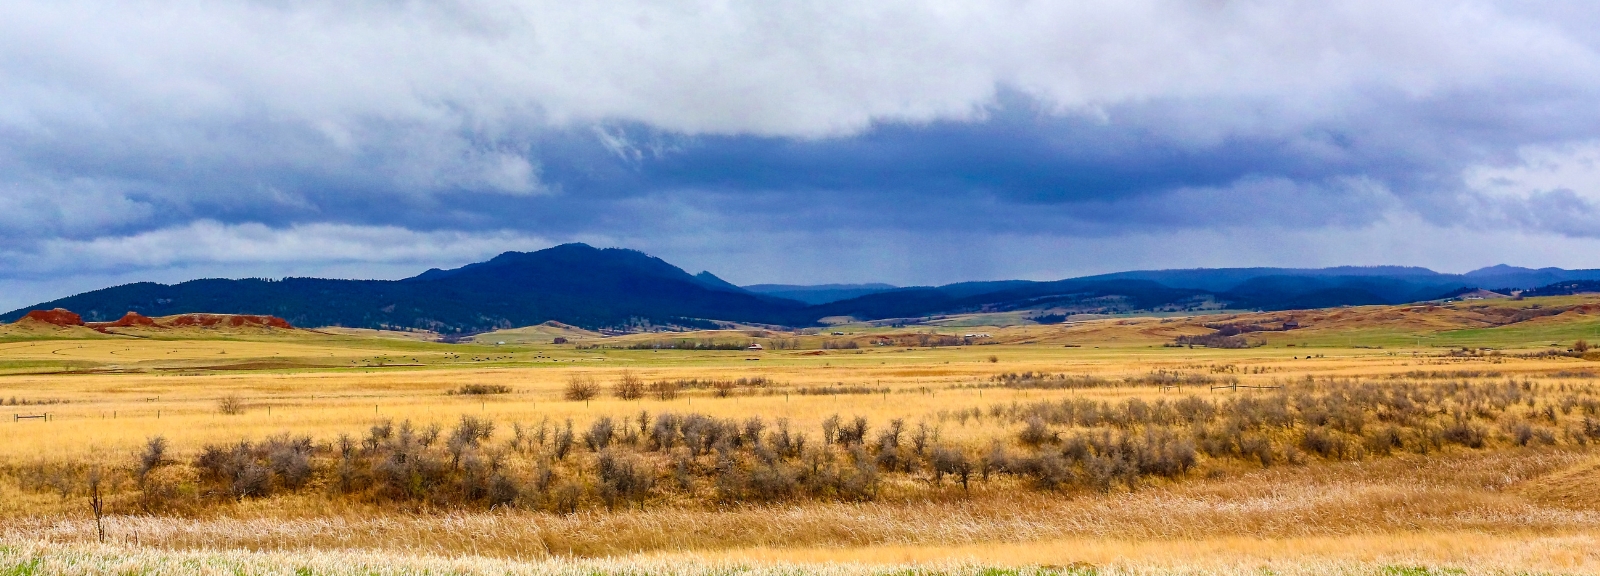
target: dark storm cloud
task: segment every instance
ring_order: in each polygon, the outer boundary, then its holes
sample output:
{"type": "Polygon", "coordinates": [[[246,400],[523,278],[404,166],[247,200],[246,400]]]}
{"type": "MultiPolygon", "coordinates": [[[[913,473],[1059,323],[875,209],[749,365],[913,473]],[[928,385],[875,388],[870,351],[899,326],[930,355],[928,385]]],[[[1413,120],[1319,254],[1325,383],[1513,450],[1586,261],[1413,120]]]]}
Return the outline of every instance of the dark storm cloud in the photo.
{"type": "Polygon", "coordinates": [[[849,3],[631,2],[587,4],[518,0],[474,0],[451,3],[152,2],[135,8],[88,2],[13,2],[0,9],[0,283],[15,303],[97,281],[206,275],[387,275],[572,240],[637,247],[741,281],[875,280],[925,282],[1004,276],[1044,277],[1152,266],[1383,263],[1467,266],[1534,254],[1544,264],[1581,265],[1568,249],[1600,239],[1600,153],[1600,61],[1591,27],[1600,10],[1575,5],[1457,0],[1413,2],[980,2],[935,6],[920,2],[849,3]],[[1484,247],[1465,257],[1453,248],[1464,241],[1484,247]]]}

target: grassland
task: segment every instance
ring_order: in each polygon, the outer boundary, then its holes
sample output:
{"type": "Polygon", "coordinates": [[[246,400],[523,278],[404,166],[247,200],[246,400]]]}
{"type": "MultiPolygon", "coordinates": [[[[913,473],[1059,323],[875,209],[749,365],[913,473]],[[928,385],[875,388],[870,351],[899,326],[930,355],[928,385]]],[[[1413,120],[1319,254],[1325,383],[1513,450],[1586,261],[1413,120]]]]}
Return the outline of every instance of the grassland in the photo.
{"type": "Polygon", "coordinates": [[[808,335],[756,330],[574,338],[574,344],[548,344],[560,327],[521,331],[525,338],[442,345],[406,334],[336,331],[79,334],[0,332],[0,573],[188,572],[193,573],[530,573],[977,573],[997,569],[1036,573],[1600,573],[1599,359],[1568,349],[1600,328],[1594,298],[1566,297],[1428,307],[1370,307],[1294,313],[1303,328],[1247,334],[1263,345],[1241,349],[1172,347],[1174,337],[1209,333],[1208,325],[1281,323],[1288,314],[1217,314],[1191,318],[1120,318],[1053,326],[880,328],[850,325],[808,335]],[[647,385],[678,382],[676,392],[623,400],[610,393],[626,374],[647,385]],[[107,502],[102,543],[89,504],[91,474],[107,502]],[[567,399],[573,378],[596,380],[603,394],[587,400],[567,399]],[[402,491],[387,475],[396,459],[416,463],[402,491]],[[608,444],[586,443],[603,418],[615,424],[608,444]],[[779,421],[809,442],[799,448],[776,439],[779,421]],[[573,446],[556,457],[557,438],[570,420],[573,446]],[[970,465],[968,487],[957,482],[956,457],[970,465]],[[156,436],[167,446],[152,465],[146,457],[156,436]],[[469,422],[494,426],[488,435],[462,431],[469,422]],[[839,434],[858,416],[866,434],[839,434]],[[439,430],[432,444],[402,440],[439,430]]]}

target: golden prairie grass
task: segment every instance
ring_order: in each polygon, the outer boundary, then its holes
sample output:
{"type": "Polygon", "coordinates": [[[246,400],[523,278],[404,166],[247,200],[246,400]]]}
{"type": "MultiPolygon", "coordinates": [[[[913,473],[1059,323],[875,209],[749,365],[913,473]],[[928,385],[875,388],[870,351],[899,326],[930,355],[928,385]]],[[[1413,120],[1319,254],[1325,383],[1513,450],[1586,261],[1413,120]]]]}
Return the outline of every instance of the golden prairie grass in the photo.
{"type": "MultiPolygon", "coordinates": [[[[131,451],[149,435],[164,434],[179,445],[254,437],[291,428],[323,439],[386,419],[448,423],[467,413],[503,422],[571,418],[583,421],[601,415],[690,410],[715,415],[759,414],[788,417],[809,428],[833,412],[916,419],[946,407],[1065,396],[1068,392],[950,388],[981,383],[1002,371],[1034,371],[1124,377],[1160,370],[1233,377],[1251,385],[1304,377],[1388,377],[1417,371],[1535,377],[1589,369],[1583,361],[1545,361],[1510,358],[1450,358],[1434,350],[1416,358],[1398,351],[1265,349],[1237,351],[1150,348],[1120,351],[1049,348],[1018,345],[912,350],[870,350],[866,353],[813,356],[790,353],[764,355],[760,363],[744,361],[745,354],[721,352],[578,351],[501,352],[501,356],[542,357],[489,367],[471,367],[472,356],[489,357],[489,351],[436,351],[399,353],[324,343],[318,346],[200,342],[120,342],[114,347],[86,346],[83,359],[101,361],[119,356],[159,358],[181,343],[186,351],[206,351],[218,346],[248,346],[250,350],[233,349],[240,364],[274,358],[307,362],[325,356],[404,360],[461,355],[468,366],[457,361],[424,367],[317,370],[158,371],[128,374],[3,375],[0,400],[68,401],[48,409],[59,426],[12,426],[0,448],[0,459],[38,454],[43,446],[81,455],[93,450],[131,451]],[[627,369],[646,379],[766,377],[791,387],[823,387],[842,384],[891,389],[888,395],[801,396],[792,394],[713,397],[706,391],[687,391],[674,401],[618,401],[607,394],[587,403],[562,402],[562,389],[571,374],[585,374],[607,386],[627,369]],[[484,397],[447,397],[447,392],[473,383],[509,386],[514,393],[484,397]],[[222,418],[215,411],[218,399],[237,394],[248,405],[244,415],[222,418]],[[984,360],[990,354],[1002,357],[997,365],[984,360]]],[[[0,419],[47,411],[27,406],[0,405],[0,419]]],[[[1077,393],[1160,396],[1155,390],[1093,391],[1077,393]]],[[[78,344],[53,342],[43,356],[61,346],[74,351],[78,344]]],[[[0,358],[18,354],[5,347],[0,358]]]]}
{"type": "MultiPolygon", "coordinates": [[[[1425,566],[1483,572],[1596,572],[1593,545],[1600,523],[1593,455],[1584,446],[1515,447],[1502,440],[1486,451],[1460,449],[1268,468],[1215,459],[1201,472],[1109,492],[1017,490],[1020,479],[976,485],[970,494],[953,487],[884,492],[872,502],[793,501],[770,504],[731,504],[664,498],[646,509],[611,512],[592,505],[572,514],[345,501],[314,490],[182,512],[150,514],[124,508],[107,520],[112,544],[99,547],[81,494],[24,488],[15,476],[0,478],[0,538],[7,563],[46,562],[52,573],[98,573],[130,566],[163,566],[192,573],[279,572],[288,565],[319,566],[318,573],[362,573],[352,566],[387,566],[395,573],[452,570],[468,573],[567,573],[593,570],[704,573],[737,571],[885,573],[908,569],[965,574],[991,566],[1095,564],[1101,573],[1381,572],[1387,567],[1425,566]]],[[[1131,386],[1051,390],[992,387],[998,373],[1032,371],[1122,379],[1162,370],[1264,385],[1297,381],[1472,382],[1532,381],[1552,393],[1512,412],[1535,412],[1558,401],[1564,390],[1592,384],[1582,360],[1451,356],[1438,349],[1273,348],[1222,350],[1160,348],[1134,338],[1145,325],[1106,326],[1101,348],[1011,344],[941,348],[808,351],[724,352],[465,346],[378,342],[349,337],[272,341],[41,341],[0,343],[0,367],[60,360],[132,373],[37,374],[39,363],[0,377],[0,397],[67,402],[0,407],[0,467],[11,472],[41,464],[129,466],[148,437],[163,435],[179,461],[190,461],[201,447],[294,432],[324,444],[387,419],[448,427],[464,414],[497,422],[499,443],[510,425],[675,412],[733,419],[782,417],[814,436],[832,414],[938,424],[943,441],[977,447],[995,438],[1015,441],[1019,420],[940,418],[956,409],[1081,399],[1114,404],[1134,397],[1150,401],[1194,395],[1219,400],[1267,396],[1269,391],[1131,386]],[[677,399],[620,401],[607,392],[587,403],[561,400],[562,388],[572,374],[594,376],[606,389],[625,370],[649,380],[767,378],[778,384],[719,398],[708,389],[688,390],[677,399]],[[844,384],[887,393],[802,395],[795,390],[844,384]],[[475,384],[507,386],[512,392],[479,396],[448,393],[475,384]],[[243,414],[220,414],[218,399],[239,397],[243,414]],[[52,421],[11,421],[11,415],[51,412],[52,421]],[[337,369],[294,368],[337,363],[337,369]]],[[[1012,336],[1048,340],[1045,328],[1033,327],[1012,336]]]]}
{"type": "MultiPolygon", "coordinates": [[[[592,508],[568,515],[507,510],[397,509],[305,495],[254,501],[193,516],[123,515],[107,520],[111,541],[174,549],[237,548],[264,550],[356,549],[425,551],[438,554],[462,553],[535,559],[552,555],[607,556],[665,550],[700,551],[750,548],[973,545],[1004,542],[1021,543],[1065,538],[1146,541],[1204,540],[1224,536],[1265,539],[1407,533],[1418,531],[1512,535],[1592,533],[1600,527],[1600,510],[1570,507],[1529,494],[1543,477],[1593,465],[1587,454],[1560,449],[1520,449],[1486,454],[1466,453],[1269,469],[1242,469],[1219,477],[1161,484],[1112,494],[1058,494],[990,489],[911,500],[868,502],[801,502],[767,505],[708,506],[692,503],[613,512],[592,508]]],[[[30,497],[37,511],[0,522],[0,537],[69,543],[94,541],[96,532],[86,509],[57,506],[54,495],[30,497]]]]}

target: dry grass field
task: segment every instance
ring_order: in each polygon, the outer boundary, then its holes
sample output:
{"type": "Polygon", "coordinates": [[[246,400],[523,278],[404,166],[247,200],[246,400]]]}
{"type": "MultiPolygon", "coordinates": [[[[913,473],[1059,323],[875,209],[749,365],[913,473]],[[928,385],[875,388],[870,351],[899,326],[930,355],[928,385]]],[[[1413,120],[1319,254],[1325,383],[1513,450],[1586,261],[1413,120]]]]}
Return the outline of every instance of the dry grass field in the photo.
{"type": "Polygon", "coordinates": [[[1593,296],[1176,318],[1117,318],[1048,326],[883,327],[844,325],[809,334],[753,330],[601,337],[549,326],[443,345],[412,334],[349,330],[134,332],[0,327],[0,573],[1063,573],[1597,573],[1600,566],[1600,359],[1577,341],[1600,341],[1600,308],[1593,296]],[[1227,326],[1243,327],[1240,349],[1173,344],[1227,326]],[[90,503],[97,492],[104,503],[98,523],[90,503]],[[557,333],[572,333],[571,344],[549,344],[557,333]]]}

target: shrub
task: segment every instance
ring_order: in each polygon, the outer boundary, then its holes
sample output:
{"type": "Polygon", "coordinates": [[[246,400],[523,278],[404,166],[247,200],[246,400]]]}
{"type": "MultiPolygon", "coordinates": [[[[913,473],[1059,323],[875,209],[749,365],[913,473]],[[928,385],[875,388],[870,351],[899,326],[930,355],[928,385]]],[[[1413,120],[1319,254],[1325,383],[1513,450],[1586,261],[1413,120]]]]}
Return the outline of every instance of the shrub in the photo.
{"type": "Polygon", "coordinates": [[[1487,432],[1482,426],[1474,425],[1462,419],[1457,420],[1443,429],[1443,440],[1476,449],[1486,446],[1487,432]]]}
{"type": "Polygon", "coordinates": [[[615,432],[615,424],[611,417],[603,416],[592,423],[589,431],[584,434],[584,443],[591,451],[599,452],[608,447],[612,440],[615,432]]]}
{"type": "Polygon", "coordinates": [[[957,481],[961,483],[964,489],[968,489],[968,485],[973,469],[973,464],[966,454],[957,449],[943,446],[933,448],[931,455],[931,466],[934,473],[934,482],[936,486],[942,481],[942,477],[947,474],[955,476],[957,481]]]}
{"type": "Polygon", "coordinates": [[[1239,451],[1240,455],[1256,460],[1265,468],[1273,465],[1277,459],[1270,441],[1266,438],[1258,435],[1243,436],[1239,442],[1239,451]]]}
{"type": "Polygon", "coordinates": [[[513,504],[519,499],[522,493],[522,489],[512,477],[502,473],[496,473],[490,478],[486,495],[487,500],[491,507],[506,506],[513,504]]]}
{"type": "Polygon", "coordinates": [[[1052,432],[1043,420],[1037,416],[1033,416],[1028,418],[1024,427],[1019,434],[1019,440],[1024,444],[1030,446],[1037,446],[1049,442],[1053,442],[1057,440],[1057,434],[1052,432]]]}
{"type": "Polygon", "coordinates": [[[566,400],[573,401],[586,401],[594,398],[599,392],[599,386],[592,377],[583,375],[573,375],[569,378],[564,391],[563,396],[566,400]]]}
{"type": "Polygon", "coordinates": [[[823,442],[828,443],[840,442],[838,433],[841,426],[841,418],[837,413],[829,417],[822,422],[823,434],[823,442]]]}
{"type": "Polygon", "coordinates": [[[287,433],[269,439],[263,447],[268,468],[277,477],[284,487],[293,490],[302,488],[311,480],[313,472],[311,461],[313,446],[310,437],[291,438],[287,433]]]}
{"type": "Polygon", "coordinates": [[[166,454],[168,443],[164,436],[158,435],[147,439],[146,447],[140,458],[140,464],[138,475],[142,482],[151,471],[166,463],[166,454]]]}
{"type": "Polygon", "coordinates": [[[649,392],[659,400],[665,401],[675,399],[678,395],[680,386],[677,381],[671,380],[660,380],[649,384],[649,392]]]}
{"type": "Polygon", "coordinates": [[[804,434],[791,432],[790,422],[787,418],[779,417],[775,423],[776,429],[768,435],[767,443],[778,456],[784,458],[794,458],[799,456],[805,448],[806,439],[804,434]]]}
{"type": "Polygon", "coordinates": [[[770,502],[793,497],[798,492],[799,486],[798,475],[795,470],[775,462],[757,465],[744,476],[745,485],[741,495],[748,500],[763,502],[770,502]]]}
{"type": "Polygon", "coordinates": [[[553,454],[557,460],[564,460],[566,456],[574,445],[574,433],[572,420],[568,419],[565,424],[565,427],[557,430],[554,435],[552,450],[553,454]]]}
{"type": "MultiPolygon", "coordinates": [[[[209,486],[208,493],[236,499],[268,497],[278,488],[297,490],[307,485],[312,479],[314,472],[311,459],[314,449],[310,437],[293,437],[282,433],[257,444],[241,442],[230,447],[206,445],[193,463],[202,484],[209,486]]],[[[354,489],[357,474],[351,467],[354,450],[351,445],[343,454],[337,487],[345,493],[354,489]]]]}
{"type": "Polygon", "coordinates": [[[630,371],[625,370],[620,376],[618,380],[613,386],[612,392],[618,399],[625,400],[636,400],[644,397],[645,387],[643,380],[630,371]]]}
{"type": "Polygon", "coordinates": [[[219,413],[226,415],[237,415],[245,413],[245,406],[243,401],[238,395],[230,395],[222,398],[217,401],[217,406],[219,413]]]}
{"type": "Polygon", "coordinates": [[[449,443],[470,446],[477,446],[479,442],[487,440],[492,436],[495,426],[490,420],[463,415],[456,426],[452,431],[449,443]]]}
{"type": "Polygon", "coordinates": [[[1306,429],[1303,434],[1300,446],[1305,451],[1316,454],[1321,457],[1332,459],[1342,459],[1355,456],[1353,448],[1342,435],[1319,426],[1306,429]]]}
{"type": "Polygon", "coordinates": [[[868,422],[864,417],[856,416],[850,423],[838,428],[838,443],[846,445],[854,444],[858,445],[864,443],[868,428],[868,422]]]}
{"type": "Polygon", "coordinates": [[[483,395],[506,394],[511,393],[512,389],[508,386],[495,384],[468,384],[446,393],[452,395],[483,395]]]}

